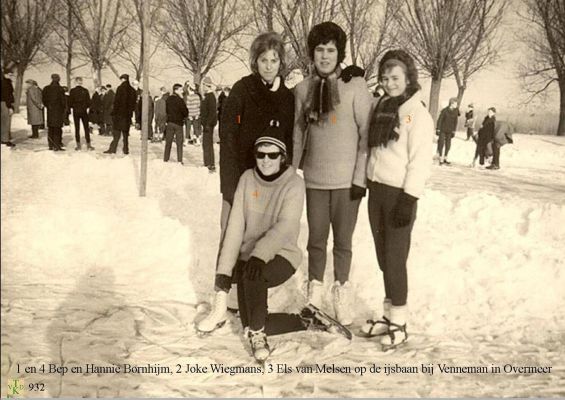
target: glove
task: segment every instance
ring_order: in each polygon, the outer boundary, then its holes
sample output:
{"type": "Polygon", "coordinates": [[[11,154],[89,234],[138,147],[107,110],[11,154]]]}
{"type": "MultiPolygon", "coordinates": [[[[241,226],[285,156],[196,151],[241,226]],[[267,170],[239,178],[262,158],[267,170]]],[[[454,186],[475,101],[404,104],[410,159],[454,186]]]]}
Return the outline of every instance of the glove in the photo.
{"type": "Polygon", "coordinates": [[[263,268],[266,264],[264,261],[256,257],[252,256],[247,262],[245,266],[244,273],[245,278],[252,281],[258,280],[262,276],[263,268]]]}
{"type": "Polygon", "coordinates": [[[436,136],[439,136],[440,132],[439,128],[437,131],[436,129],[436,136]]]}
{"type": "Polygon", "coordinates": [[[220,291],[229,292],[231,288],[232,278],[232,277],[222,274],[216,274],[215,279],[215,289],[216,291],[220,291]]]}
{"type": "Polygon", "coordinates": [[[351,200],[359,200],[363,198],[365,196],[366,192],[366,188],[358,186],[354,184],[353,184],[350,189],[350,196],[351,200]]]}
{"type": "Polygon", "coordinates": [[[404,192],[402,192],[399,196],[396,204],[393,210],[393,223],[394,227],[399,228],[408,226],[411,222],[414,211],[415,206],[418,198],[412,196],[404,192]]]}
{"type": "Polygon", "coordinates": [[[365,74],[365,70],[355,65],[351,65],[347,67],[341,72],[340,79],[341,77],[342,81],[346,83],[350,81],[353,77],[363,77],[365,74]]]}

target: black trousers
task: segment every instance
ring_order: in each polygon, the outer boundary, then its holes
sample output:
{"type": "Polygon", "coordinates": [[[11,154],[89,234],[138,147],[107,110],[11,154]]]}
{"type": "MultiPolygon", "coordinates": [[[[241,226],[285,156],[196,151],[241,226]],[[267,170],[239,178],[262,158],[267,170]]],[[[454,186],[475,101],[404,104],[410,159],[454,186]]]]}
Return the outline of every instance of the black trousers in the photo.
{"type": "Polygon", "coordinates": [[[239,312],[243,327],[248,327],[252,330],[259,330],[264,328],[267,335],[274,335],[304,330],[307,330],[298,314],[278,313],[268,313],[268,289],[274,287],[278,286],[287,281],[295,272],[295,270],[287,259],[277,255],[273,260],[266,264],[259,279],[255,280],[250,280],[245,277],[245,262],[240,260],[233,272],[237,271],[238,277],[238,298],[239,312]]]}
{"type": "Polygon", "coordinates": [[[80,122],[82,121],[85,134],[86,141],[89,145],[91,142],[90,137],[90,133],[88,115],[85,113],[77,113],[73,112],[73,118],[75,129],[75,139],[77,144],[79,144],[81,140],[80,139],[80,122]]]}
{"type": "Polygon", "coordinates": [[[39,131],[40,125],[32,125],[32,138],[39,138],[39,131]]]}
{"type": "Polygon", "coordinates": [[[452,136],[452,133],[444,132],[440,131],[438,140],[438,144],[437,151],[440,156],[445,156],[446,158],[448,154],[450,149],[452,136]],[[445,152],[443,155],[443,150],[445,147],[445,152]]]}
{"type": "Polygon", "coordinates": [[[393,225],[394,209],[402,189],[374,182],[369,181],[368,185],[369,191],[368,206],[369,220],[376,250],[378,263],[383,274],[386,298],[391,299],[394,306],[402,306],[406,304],[408,287],[407,278],[407,260],[410,248],[412,228],[416,217],[416,206],[409,226],[398,228],[393,225]]]}
{"type": "Polygon", "coordinates": [[[48,129],[48,145],[50,150],[59,150],[61,149],[63,145],[62,140],[62,127],[53,127],[49,126],[48,129]]]}
{"type": "Polygon", "coordinates": [[[467,130],[467,140],[468,140],[472,137],[474,132],[472,127],[468,127],[467,130]]]}
{"type": "Polygon", "coordinates": [[[118,144],[119,144],[120,138],[122,135],[123,137],[123,153],[125,154],[129,154],[129,127],[127,130],[123,130],[113,129],[112,133],[113,135],[113,139],[111,143],[110,142],[109,152],[114,153],[116,153],[118,144]]]}
{"type": "Polygon", "coordinates": [[[183,133],[183,126],[170,122],[168,122],[165,129],[165,140],[164,161],[169,161],[173,140],[175,140],[177,152],[177,161],[182,163],[183,159],[183,140],[184,142],[183,133]]]}
{"type": "Polygon", "coordinates": [[[492,164],[498,167],[500,166],[499,161],[500,163],[500,151],[501,145],[495,141],[493,141],[492,144],[493,157],[492,164]]]}
{"type": "Polygon", "coordinates": [[[215,166],[214,152],[213,145],[213,131],[214,127],[207,126],[203,126],[203,132],[202,143],[204,164],[206,167],[215,166]]]}

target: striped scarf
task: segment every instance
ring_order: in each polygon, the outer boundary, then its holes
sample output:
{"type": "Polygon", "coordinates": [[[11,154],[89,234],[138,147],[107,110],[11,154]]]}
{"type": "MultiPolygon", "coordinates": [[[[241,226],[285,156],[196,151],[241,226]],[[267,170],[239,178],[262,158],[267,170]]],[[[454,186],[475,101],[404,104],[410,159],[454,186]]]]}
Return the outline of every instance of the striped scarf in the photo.
{"type": "Polygon", "coordinates": [[[380,146],[387,147],[388,141],[393,140],[398,141],[399,135],[396,128],[400,126],[398,111],[401,105],[409,99],[418,90],[410,91],[406,90],[404,94],[394,97],[390,97],[387,95],[381,97],[377,105],[373,114],[369,130],[368,145],[370,147],[376,147],[380,146]]]}

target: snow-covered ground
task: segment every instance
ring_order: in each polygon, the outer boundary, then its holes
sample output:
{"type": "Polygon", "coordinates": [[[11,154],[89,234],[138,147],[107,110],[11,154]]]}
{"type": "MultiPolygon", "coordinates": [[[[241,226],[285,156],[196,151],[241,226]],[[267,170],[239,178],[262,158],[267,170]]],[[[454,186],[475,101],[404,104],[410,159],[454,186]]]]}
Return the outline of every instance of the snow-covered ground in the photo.
{"type": "MultiPolygon", "coordinates": [[[[375,341],[357,337],[350,343],[331,334],[307,332],[270,338],[275,349],[271,362],[291,365],[322,363],[350,366],[436,364],[434,375],[261,374],[176,374],[176,364],[254,366],[236,319],[209,338],[198,338],[192,325],[205,314],[211,294],[219,234],[219,176],[202,167],[201,147],[185,146],[185,165],[161,162],[163,144],[150,144],[147,198],[138,197],[140,157],[139,133],[132,134],[130,157],[103,155],[110,138],[94,135],[95,152],[74,152],[74,134],[65,133],[66,153],[46,152],[45,132],[40,140],[27,139],[29,131],[21,114],[12,119],[16,149],[1,149],[2,375],[1,394],[7,393],[9,380],[20,377],[27,383],[44,383],[46,391],[33,393],[33,397],[60,396],[86,397],[277,396],[379,396],[565,396],[565,268],[563,248],[565,241],[565,138],[516,135],[514,144],[503,147],[499,172],[468,168],[475,146],[458,135],[453,142],[450,167],[435,166],[425,196],[420,200],[409,263],[410,344],[393,352],[382,353],[375,341]],[[63,365],[156,364],[172,366],[173,375],[33,374],[16,369],[46,363],[63,365]],[[552,366],[551,374],[439,374],[437,363],[453,366],[552,366]]],[[[355,287],[355,332],[383,299],[383,289],[363,199],[355,235],[352,280],[355,287]]],[[[302,288],[308,266],[304,263],[294,278],[271,292],[271,309],[298,310],[303,301],[302,288]]],[[[326,280],[328,309],[333,260],[329,250],[326,280]]],[[[304,215],[300,245],[306,249],[307,225],[304,215]]]]}

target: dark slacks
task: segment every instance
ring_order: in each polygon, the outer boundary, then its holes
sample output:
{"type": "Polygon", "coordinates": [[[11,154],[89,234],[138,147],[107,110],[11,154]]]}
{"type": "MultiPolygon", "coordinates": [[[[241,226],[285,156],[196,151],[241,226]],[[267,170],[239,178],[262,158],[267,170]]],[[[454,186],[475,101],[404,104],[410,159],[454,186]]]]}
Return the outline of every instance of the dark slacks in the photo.
{"type": "Polygon", "coordinates": [[[173,139],[175,140],[177,152],[177,161],[182,163],[183,157],[183,126],[170,122],[168,122],[165,129],[165,138],[166,140],[165,144],[164,157],[164,161],[168,161],[170,157],[171,148],[172,148],[173,139]]]}
{"type": "Polygon", "coordinates": [[[215,161],[213,145],[213,127],[207,126],[203,126],[202,144],[203,152],[204,165],[207,167],[215,166],[215,161]]]}
{"type": "Polygon", "coordinates": [[[59,150],[63,147],[62,138],[62,127],[53,127],[49,126],[48,129],[48,145],[50,150],[59,150]]]}
{"type": "Polygon", "coordinates": [[[378,263],[383,274],[386,298],[391,299],[394,306],[402,306],[406,304],[408,287],[406,265],[410,248],[412,228],[416,217],[416,205],[410,224],[404,227],[398,228],[393,225],[394,209],[402,189],[374,182],[369,181],[369,191],[368,206],[369,220],[375,245],[378,263]]]}
{"type": "Polygon", "coordinates": [[[495,141],[492,142],[492,147],[493,155],[492,164],[498,167],[500,166],[499,161],[500,163],[500,151],[501,145],[495,141]]]}
{"type": "Polygon", "coordinates": [[[265,328],[266,335],[273,335],[305,330],[306,328],[298,314],[278,313],[268,313],[268,289],[283,284],[296,272],[290,263],[284,258],[280,256],[276,256],[273,260],[266,264],[260,277],[256,280],[250,280],[245,277],[244,268],[245,262],[240,260],[235,268],[238,272],[238,303],[240,316],[243,326],[248,327],[252,330],[258,330],[265,328]]]}
{"type": "Polygon", "coordinates": [[[452,133],[448,132],[442,132],[440,131],[438,140],[438,144],[437,151],[440,156],[445,156],[446,158],[448,154],[451,146],[452,133]],[[445,153],[443,153],[444,148],[445,149],[445,153]]]}
{"type": "Polygon", "coordinates": [[[119,130],[114,128],[112,132],[113,136],[112,142],[110,143],[109,152],[112,153],[116,153],[119,142],[121,137],[123,137],[123,153],[125,154],[129,154],[129,128],[126,130],[119,130]]]}
{"type": "Polygon", "coordinates": [[[80,137],[80,123],[82,120],[86,141],[89,145],[91,141],[90,138],[90,133],[88,115],[85,113],[77,113],[73,112],[73,118],[75,129],[75,139],[77,144],[79,144],[81,140],[80,137]]]}
{"type": "Polygon", "coordinates": [[[41,125],[33,125],[31,126],[32,130],[32,138],[39,138],[39,130],[41,125]]]}
{"type": "Polygon", "coordinates": [[[309,279],[323,281],[327,256],[327,242],[331,225],[333,233],[334,245],[333,251],[334,261],[334,278],[342,284],[348,281],[351,268],[352,250],[352,239],[356,224],[360,200],[351,200],[350,195],[350,189],[321,190],[315,189],[307,189],[306,193],[307,211],[307,217],[309,229],[308,245],[309,279]]]}

